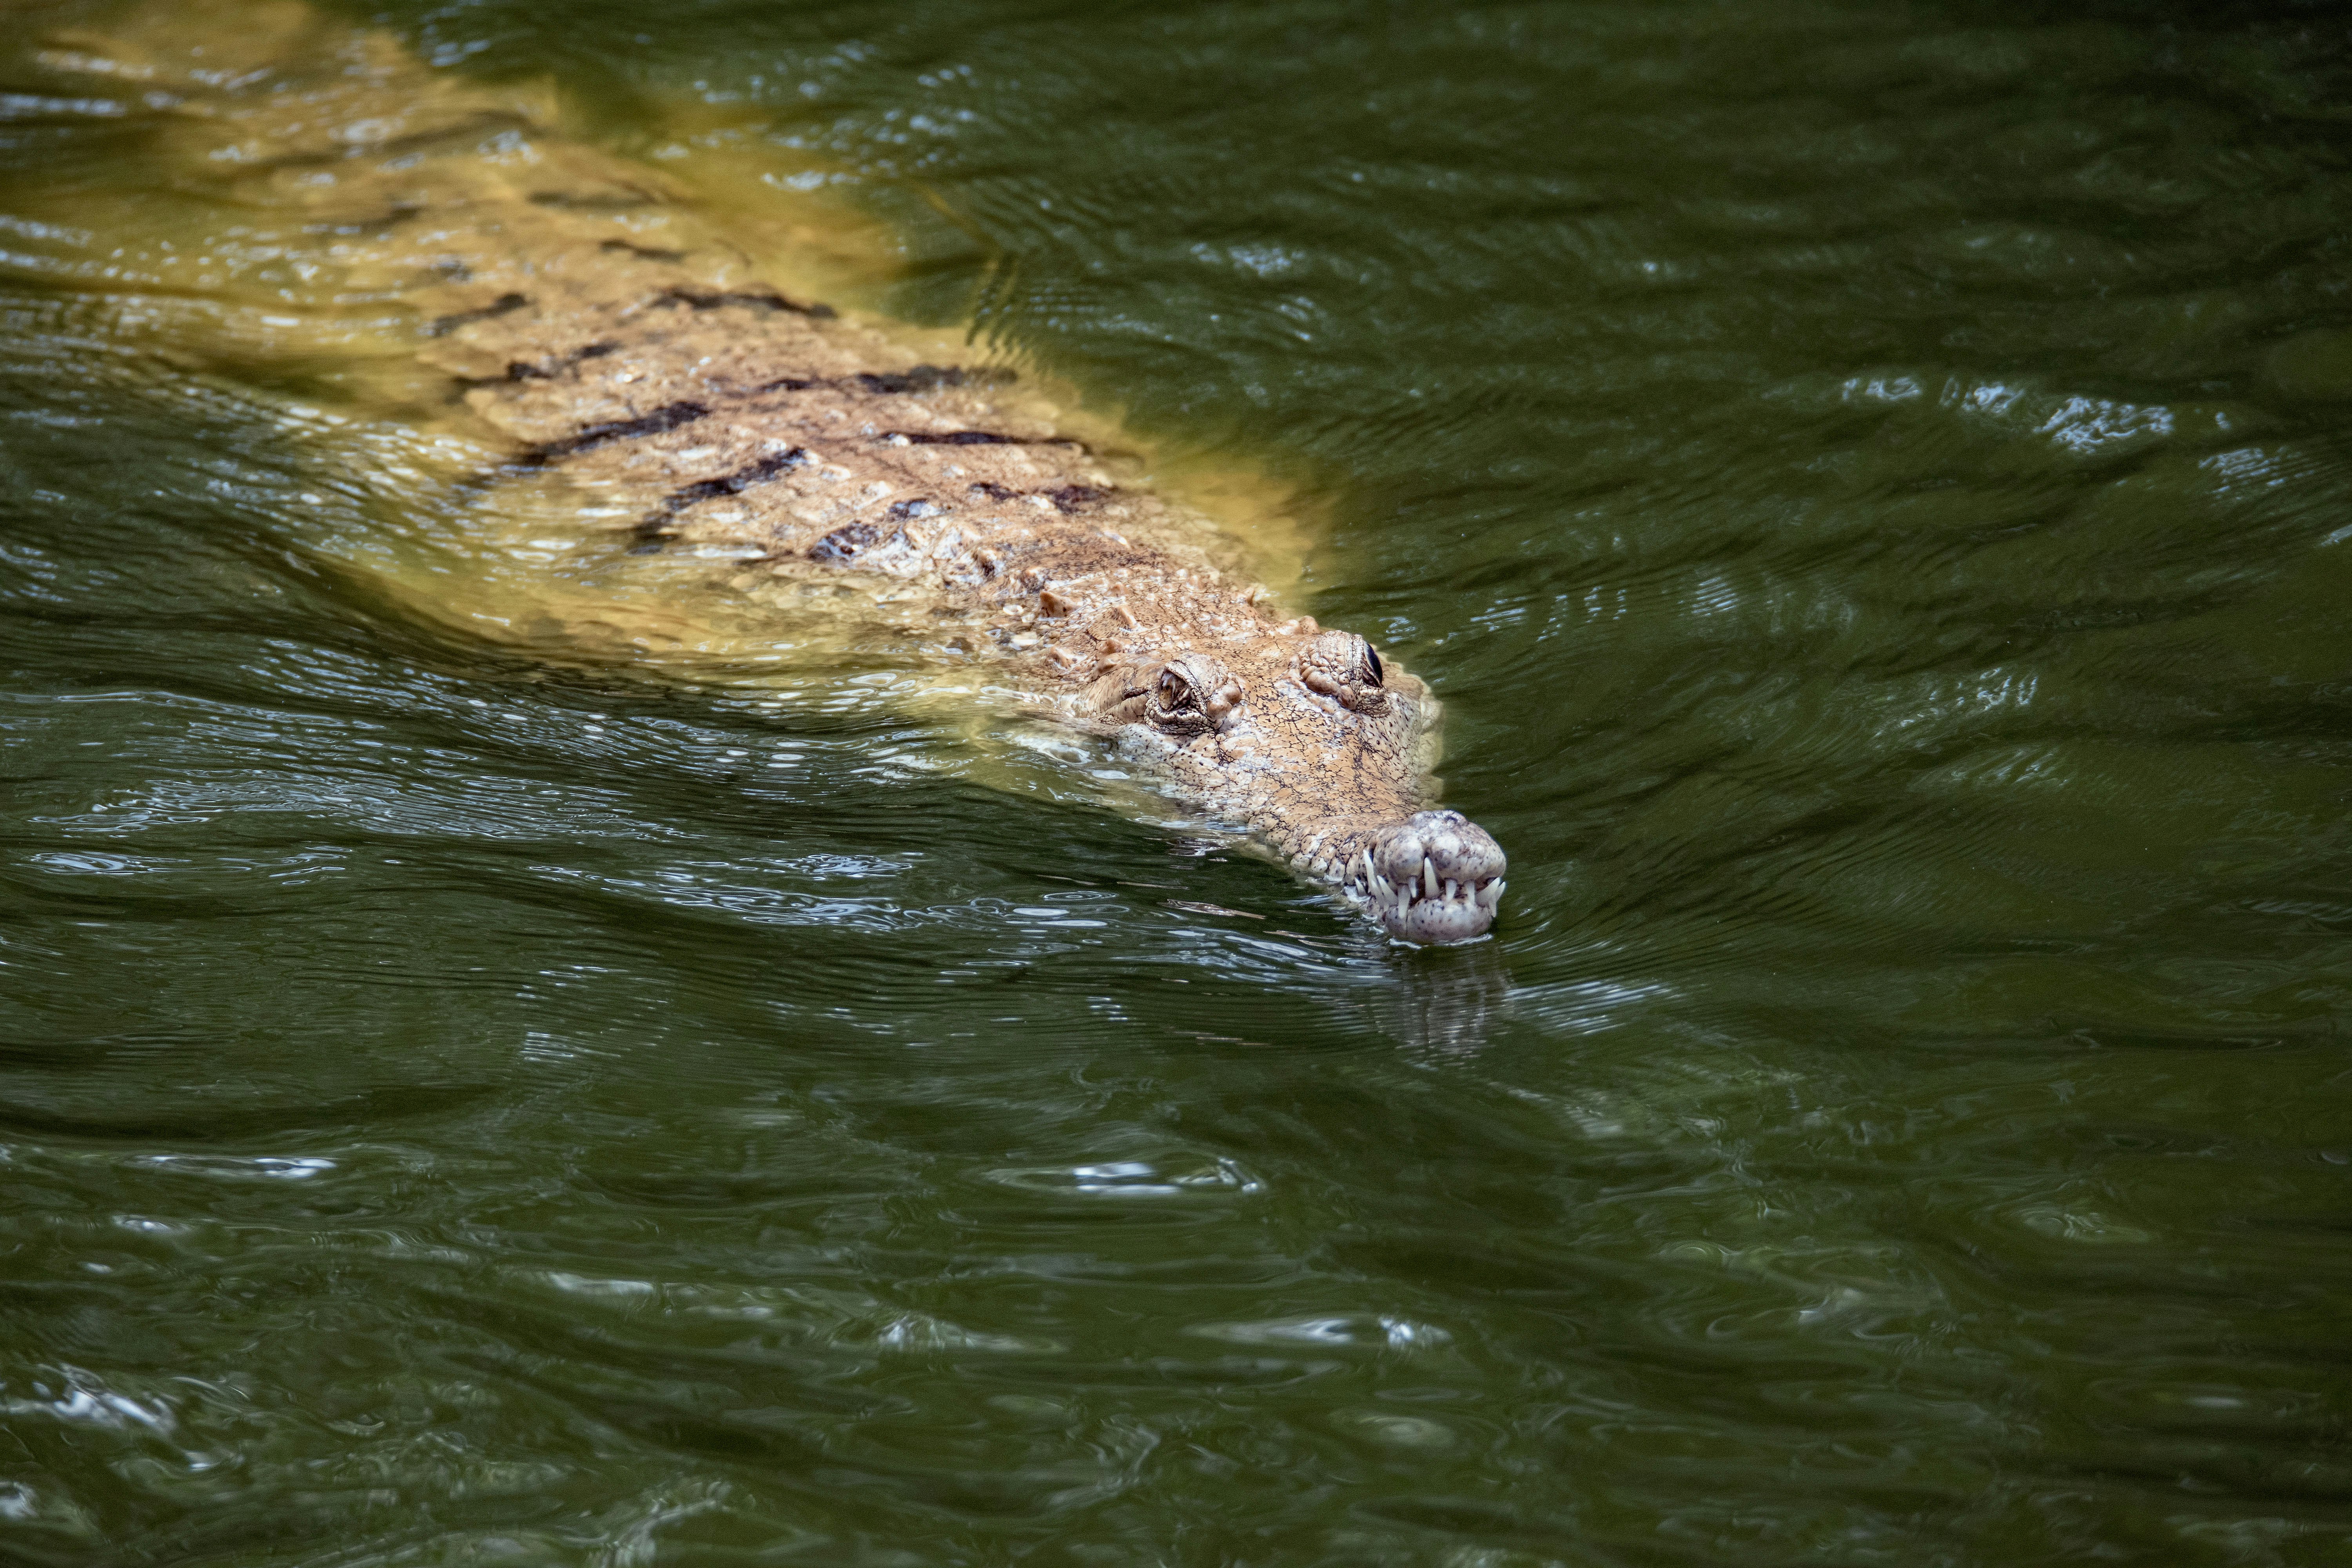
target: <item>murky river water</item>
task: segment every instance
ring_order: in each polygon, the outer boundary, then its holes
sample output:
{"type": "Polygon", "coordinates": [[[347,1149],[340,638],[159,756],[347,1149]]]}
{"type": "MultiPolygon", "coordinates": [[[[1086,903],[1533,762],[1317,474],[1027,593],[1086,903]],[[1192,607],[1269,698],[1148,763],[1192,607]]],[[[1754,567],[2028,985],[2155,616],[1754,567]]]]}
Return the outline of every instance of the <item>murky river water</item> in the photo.
{"type": "Polygon", "coordinates": [[[1496,940],[1464,951],[1393,951],[1269,866],[1062,791],[1046,762],[1008,779],[969,767],[954,724],[887,703],[890,670],[806,662],[771,684],[648,679],[460,636],[383,585],[437,491],[398,516],[341,477],[391,422],[305,427],[343,384],[333,359],[238,358],[208,302],[248,258],[135,84],[59,72],[41,38],[113,13],[17,4],[0,100],[0,1559],[42,1564],[817,1563],[2334,1563],[2352,1561],[2352,36],[2328,7],[1949,4],[1036,6],[395,1],[349,13],[468,80],[553,73],[576,124],[713,189],[803,189],[869,220],[870,302],[1028,355],[1183,462],[1269,474],[1321,520],[1295,598],[1409,660],[1450,702],[1448,792],[1508,847],[1513,893],[1496,940]]]}

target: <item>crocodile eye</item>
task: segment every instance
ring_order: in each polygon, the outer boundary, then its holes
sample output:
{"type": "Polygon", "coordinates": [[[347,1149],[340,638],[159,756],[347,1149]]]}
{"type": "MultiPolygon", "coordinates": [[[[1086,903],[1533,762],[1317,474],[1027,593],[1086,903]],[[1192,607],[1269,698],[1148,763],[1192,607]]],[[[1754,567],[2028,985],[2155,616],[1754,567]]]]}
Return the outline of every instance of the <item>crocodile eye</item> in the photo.
{"type": "Polygon", "coordinates": [[[1145,715],[1155,726],[1172,733],[1193,735],[1231,727],[1245,696],[1241,683],[1222,664],[1206,656],[1186,655],[1163,668],[1146,703],[1145,715]]]}
{"type": "Polygon", "coordinates": [[[1332,631],[1318,634],[1297,655],[1298,679],[1308,689],[1360,714],[1385,711],[1384,668],[1377,653],[1364,638],[1349,633],[1332,631]]]}
{"type": "Polygon", "coordinates": [[[1159,729],[1173,734],[1188,736],[1202,733],[1213,727],[1213,721],[1204,708],[1200,689],[1187,673],[1171,664],[1160,672],[1146,707],[1146,717],[1159,729]]]}

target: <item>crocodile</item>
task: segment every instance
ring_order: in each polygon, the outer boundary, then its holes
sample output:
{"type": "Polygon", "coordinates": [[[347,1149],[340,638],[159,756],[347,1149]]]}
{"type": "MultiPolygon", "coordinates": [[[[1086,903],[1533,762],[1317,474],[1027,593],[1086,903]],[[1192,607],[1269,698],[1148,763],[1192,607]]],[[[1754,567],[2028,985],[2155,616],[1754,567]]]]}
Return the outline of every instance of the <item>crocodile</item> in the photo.
{"type": "Polygon", "coordinates": [[[60,37],[42,58],[48,68],[131,87],[195,167],[219,170],[247,246],[305,273],[303,299],[393,322],[385,355],[498,449],[499,460],[463,479],[487,500],[594,517],[598,546],[619,561],[704,562],[737,591],[857,582],[926,616],[1031,707],[1098,740],[1201,817],[1245,829],[1269,852],[1414,944],[1461,942],[1488,931],[1505,892],[1506,858],[1491,835],[1433,798],[1436,700],[1363,637],[1278,609],[1271,592],[1237,569],[1200,511],[1117,472],[1097,447],[1024,392],[1012,367],[925,358],[903,335],[816,300],[753,260],[725,219],[653,166],[561,134],[551,100],[430,71],[389,39],[283,5],[237,7],[233,29],[179,6],[139,33],[60,37]]]}

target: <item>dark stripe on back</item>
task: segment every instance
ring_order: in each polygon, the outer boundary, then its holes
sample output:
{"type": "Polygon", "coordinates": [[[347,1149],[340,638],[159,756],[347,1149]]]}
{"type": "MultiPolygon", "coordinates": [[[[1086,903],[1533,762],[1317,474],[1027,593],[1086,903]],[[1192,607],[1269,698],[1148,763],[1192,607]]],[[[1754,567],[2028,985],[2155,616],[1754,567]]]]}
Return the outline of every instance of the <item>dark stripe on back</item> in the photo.
{"type": "Polygon", "coordinates": [[[710,409],[699,402],[683,401],[667,405],[638,417],[588,426],[570,437],[540,445],[527,453],[525,461],[536,466],[551,459],[585,450],[608,441],[664,433],[709,416],[710,409]]]}
{"type": "Polygon", "coordinates": [[[1108,499],[1113,492],[1110,489],[1074,484],[1045,491],[1024,492],[990,481],[978,481],[967,486],[967,494],[997,502],[1010,501],[1025,494],[1041,496],[1066,516],[1108,499]]]}
{"type": "Polygon", "coordinates": [[[1023,437],[985,431],[964,430],[946,433],[891,432],[884,438],[902,440],[910,444],[963,446],[1005,444],[1013,445],[1025,444],[1023,437]]]}
{"type": "Polygon", "coordinates": [[[524,308],[530,303],[527,298],[520,293],[509,292],[502,295],[493,304],[475,310],[440,317],[428,323],[425,330],[428,336],[440,336],[465,325],[499,317],[524,308]]]}
{"type": "Polygon", "coordinates": [[[959,386],[982,378],[969,375],[961,367],[932,365],[925,363],[898,373],[856,373],[852,378],[867,392],[881,395],[898,395],[932,390],[943,386],[959,386]]]}
{"type": "Polygon", "coordinates": [[[814,460],[807,449],[796,447],[785,453],[768,456],[727,475],[685,486],[667,496],[657,510],[642,520],[635,531],[641,539],[659,536],[674,514],[706,500],[740,494],[751,487],[772,480],[795,468],[808,465],[814,460]]]}
{"type": "Polygon", "coordinates": [[[622,345],[617,342],[608,341],[590,344],[551,362],[536,363],[523,361],[509,361],[502,378],[458,378],[470,385],[478,385],[492,381],[520,382],[537,379],[551,379],[582,362],[602,357],[618,351],[622,345]]]}
{"type": "Polygon", "coordinates": [[[383,217],[339,224],[324,223],[305,225],[302,231],[307,234],[331,234],[340,236],[364,236],[380,235],[415,216],[424,209],[416,205],[405,204],[394,204],[383,217]]]}
{"type": "Polygon", "coordinates": [[[672,288],[658,298],[657,304],[680,305],[698,311],[730,306],[796,313],[817,319],[832,319],[837,314],[831,306],[821,303],[800,304],[772,289],[709,292],[672,288]]]}
{"type": "Polygon", "coordinates": [[[1107,489],[1096,487],[1074,484],[1044,493],[1060,511],[1066,514],[1073,514],[1087,507],[1107,499],[1110,492],[1107,489]]]}
{"type": "Polygon", "coordinates": [[[566,210],[601,212],[630,210],[660,204],[660,196],[634,186],[623,185],[621,194],[601,193],[593,194],[558,191],[544,191],[532,194],[529,199],[533,205],[566,210]]]}
{"type": "Polygon", "coordinates": [[[884,541],[883,531],[872,522],[860,521],[839,527],[817,541],[807,552],[808,559],[834,563],[845,563],[853,561],[884,541]]]}

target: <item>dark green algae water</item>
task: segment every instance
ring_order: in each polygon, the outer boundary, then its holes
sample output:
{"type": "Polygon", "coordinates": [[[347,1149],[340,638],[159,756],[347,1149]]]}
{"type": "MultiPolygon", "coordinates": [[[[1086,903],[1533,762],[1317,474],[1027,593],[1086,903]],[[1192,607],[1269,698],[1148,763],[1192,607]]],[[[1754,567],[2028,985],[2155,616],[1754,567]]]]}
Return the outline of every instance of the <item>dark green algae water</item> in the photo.
{"type": "Polygon", "coordinates": [[[701,93],[888,222],[912,264],[901,311],[984,323],[1181,450],[1263,463],[1329,505],[1308,606],[1402,656],[1450,701],[1449,798],[1497,833],[1514,863],[1499,938],[1467,951],[1391,951],[1269,867],[1098,809],[922,765],[946,741],[841,682],[797,707],[539,664],[425,629],[319,558],[378,529],[247,390],[101,331],[102,246],[53,216],[78,195],[163,186],[136,97],[61,85],[28,55],[55,10],[17,6],[0,117],[0,219],[5,889],[0,958],[0,1559],[30,1563],[2352,1563],[2352,36],[2328,7],[1699,5],[1462,7],[572,5],[503,3],[370,11],[441,68],[490,77],[550,69],[625,142],[701,93]]]}

